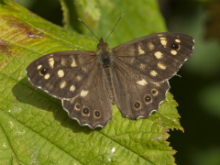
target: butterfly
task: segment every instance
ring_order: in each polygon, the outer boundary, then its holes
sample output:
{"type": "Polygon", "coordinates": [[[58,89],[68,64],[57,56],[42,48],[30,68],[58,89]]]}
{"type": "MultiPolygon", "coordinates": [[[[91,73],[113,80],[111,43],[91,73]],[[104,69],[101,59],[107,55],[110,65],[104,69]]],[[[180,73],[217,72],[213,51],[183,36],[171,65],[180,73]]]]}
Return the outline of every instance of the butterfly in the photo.
{"type": "Polygon", "coordinates": [[[158,110],[159,106],[166,98],[166,94],[170,88],[168,80],[174,76],[183,64],[192,54],[194,47],[194,41],[192,37],[185,34],[173,32],[166,32],[162,33],[156,33],[133,40],[117,46],[112,49],[108,48],[108,44],[101,37],[97,46],[97,51],[62,51],[50,53],[39,58],[34,61],[27,67],[26,71],[28,79],[32,85],[43,90],[52,96],[62,100],[62,106],[67,112],[70,118],[75,119],[82,125],[86,125],[93,129],[97,127],[104,127],[112,118],[112,104],[116,104],[124,117],[135,120],[142,117],[147,118],[154,111],[158,110]]]}

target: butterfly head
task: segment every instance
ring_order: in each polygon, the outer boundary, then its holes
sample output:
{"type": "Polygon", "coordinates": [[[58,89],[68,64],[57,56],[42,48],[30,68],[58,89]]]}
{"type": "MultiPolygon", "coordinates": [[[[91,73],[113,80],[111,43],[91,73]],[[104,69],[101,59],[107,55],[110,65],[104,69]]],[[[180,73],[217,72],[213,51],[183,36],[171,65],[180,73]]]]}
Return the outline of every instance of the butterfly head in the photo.
{"type": "Polygon", "coordinates": [[[104,50],[108,48],[108,44],[104,42],[103,38],[100,38],[99,43],[97,46],[98,50],[100,49],[104,50]]]}

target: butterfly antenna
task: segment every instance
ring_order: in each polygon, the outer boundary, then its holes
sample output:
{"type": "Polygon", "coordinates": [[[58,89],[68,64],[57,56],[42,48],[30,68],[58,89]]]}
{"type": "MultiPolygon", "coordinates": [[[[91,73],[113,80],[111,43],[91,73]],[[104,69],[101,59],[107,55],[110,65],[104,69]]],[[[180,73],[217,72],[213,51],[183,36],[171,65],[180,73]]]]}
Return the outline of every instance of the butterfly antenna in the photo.
{"type": "Polygon", "coordinates": [[[118,23],[124,15],[123,13],[120,18],[118,20],[113,29],[105,41],[105,43],[114,30],[118,23]]]}
{"type": "Polygon", "coordinates": [[[88,29],[89,29],[92,34],[99,40],[99,39],[91,30],[79,17],[78,20],[84,24],[87,28],[88,29]]]}

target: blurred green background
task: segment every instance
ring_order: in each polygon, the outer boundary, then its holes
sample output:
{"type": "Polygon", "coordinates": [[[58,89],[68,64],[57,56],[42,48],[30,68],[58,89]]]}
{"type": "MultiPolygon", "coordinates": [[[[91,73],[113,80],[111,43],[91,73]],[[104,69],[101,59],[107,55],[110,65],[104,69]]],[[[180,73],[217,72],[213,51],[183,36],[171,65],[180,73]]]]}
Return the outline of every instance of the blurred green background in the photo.
{"type": "MultiPolygon", "coordinates": [[[[178,110],[181,117],[181,123],[184,128],[185,132],[177,131],[170,131],[171,137],[167,140],[170,141],[173,148],[178,151],[175,157],[177,165],[220,165],[220,135],[219,131],[220,123],[220,48],[219,44],[220,36],[220,0],[159,0],[158,3],[166,23],[168,31],[179,32],[185,33],[194,37],[195,41],[195,50],[192,56],[184,65],[178,73],[182,78],[176,76],[170,81],[171,87],[171,93],[174,94],[174,98],[179,104],[178,110]]],[[[42,17],[58,25],[63,26],[62,20],[63,18],[59,0],[16,0],[16,2],[42,17]]],[[[77,22],[75,30],[80,33],[82,33],[77,22]]],[[[77,19],[77,12],[73,9],[71,14],[75,14],[77,19]]]]}

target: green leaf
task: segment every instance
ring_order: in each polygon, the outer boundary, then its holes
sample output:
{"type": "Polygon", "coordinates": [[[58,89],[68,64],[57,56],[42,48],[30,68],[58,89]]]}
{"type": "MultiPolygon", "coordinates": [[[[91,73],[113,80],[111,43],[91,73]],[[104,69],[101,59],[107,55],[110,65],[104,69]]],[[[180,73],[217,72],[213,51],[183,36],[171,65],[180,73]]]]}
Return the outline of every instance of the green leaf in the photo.
{"type": "MultiPolygon", "coordinates": [[[[43,91],[36,89],[28,82],[25,71],[26,67],[34,60],[50,52],[65,50],[95,50],[97,42],[93,42],[85,36],[64,29],[44,20],[31,12],[12,2],[7,0],[0,0],[0,110],[0,164],[98,164],[175,164],[173,156],[175,152],[166,140],[169,136],[168,131],[175,128],[183,130],[179,122],[179,116],[176,108],[177,104],[170,93],[167,94],[167,99],[161,105],[159,111],[154,113],[147,119],[139,119],[135,121],[122,117],[120,112],[114,104],[113,119],[109,122],[105,128],[92,130],[87,127],[81,127],[76,121],[69,118],[67,114],[63,109],[59,100],[51,97],[43,91]]],[[[121,41],[127,40],[154,32],[164,31],[164,25],[156,4],[153,0],[146,3],[150,6],[145,6],[140,2],[132,6],[128,3],[124,3],[123,9],[118,7],[120,9],[113,12],[116,1],[105,1],[112,7],[105,10],[106,6],[100,2],[100,10],[102,14],[99,30],[105,34],[111,28],[112,22],[116,22],[121,13],[125,13],[125,16],[111,37],[111,42],[115,44],[122,43],[121,41]],[[138,13],[134,9],[138,6],[138,13]],[[103,17],[109,15],[109,19],[103,17]]]]}
{"type": "Polygon", "coordinates": [[[83,11],[84,14],[93,21],[97,21],[100,20],[100,14],[101,16],[100,10],[101,9],[97,7],[97,3],[96,0],[60,0],[63,12],[63,17],[64,15],[63,21],[65,24],[65,26],[64,27],[69,30],[77,30],[78,32],[82,32],[81,31],[77,26],[79,23],[76,12],[76,10],[79,11],[83,11]]]}
{"type": "Polygon", "coordinates": [[[78,17],[83,20],[94,33],[98,38],[103,37],[105,40],[112,30],[115,24],[121,15],[124,14],[124,17],[122,18],[114,31],[108,41],[108,43],[112,48],[127,41],[141,37],[150,34],[158,32],[162,32],[166,31],[165,25],[161,16],[159,12],[159,8],[155,0],[141,1],[134,2],[133,0],[127,0],[126,3],[124,1],[112,0],[104,0],[106,1],[99,0],[91,6],[87,6],[92,8],[89,10],[93,10],[93,6],[97,4],[96,8],[100,9],[101,16],[94,19],[89,15],[85,11],[81,4],[73,0],[60,0],[64,13],[63,15],[68,17],[68,21],[65,27],[69,29],[74,29],[79,32],[85,34],[95,40],[95,38],[92,34],[83,24],[78,21],[78,17]],[[75,10],[77,10],[77,14],[74,13],[75,10]]]}

